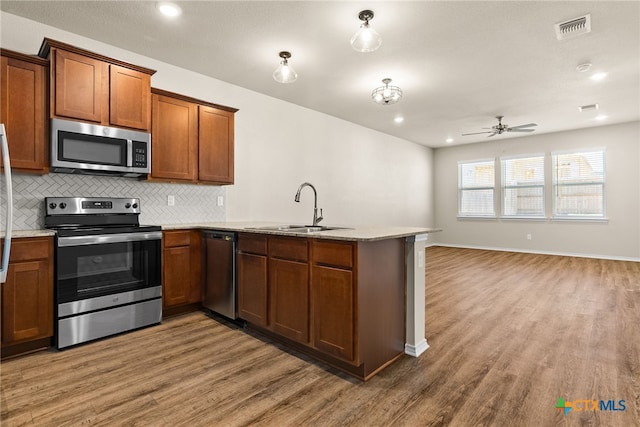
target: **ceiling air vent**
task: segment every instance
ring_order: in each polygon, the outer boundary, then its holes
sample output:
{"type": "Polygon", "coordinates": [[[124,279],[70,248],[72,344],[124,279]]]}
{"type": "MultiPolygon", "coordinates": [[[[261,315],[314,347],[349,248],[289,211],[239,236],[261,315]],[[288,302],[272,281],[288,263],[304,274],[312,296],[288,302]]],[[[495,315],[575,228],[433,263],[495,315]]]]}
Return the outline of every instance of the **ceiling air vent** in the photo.
{"type": "Polygon", "coordinates": [[[555,29],[558,40],[563,40],[572,37],[584,34],[591,32],[591,18],[590,14],[588,14],[583,16],[566,21],[555,25],[555,29]]]}

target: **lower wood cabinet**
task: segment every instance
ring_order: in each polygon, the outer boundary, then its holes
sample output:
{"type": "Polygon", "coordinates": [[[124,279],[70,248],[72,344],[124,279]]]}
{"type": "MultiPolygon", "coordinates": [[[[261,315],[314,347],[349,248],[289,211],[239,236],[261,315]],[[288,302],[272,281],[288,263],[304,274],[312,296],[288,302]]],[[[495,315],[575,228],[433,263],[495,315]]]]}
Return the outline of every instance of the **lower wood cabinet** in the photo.
{"type": "Polygon", "coordinates": [[[53,237],[43,237],[41,238],[29,238],[13,239],[6,283],[1,284],[1,323],[1,344],[3,357],[48,347],[53,333],[53,237]]]}
{"type": "Polygon", "coordinates": [[[404,239],[356,242],[296,237],[268,236],[259,234],[239,233],[237,270],[240,317],[262,332],[364,380],[368,379],[404,353],[405,319],[404,239]]]}
{"type": "Polygon", "coordinates": [[[308,245],[306,239],[292,239],[275,237],[269,239],[269,288],[270,328],[275,332],[283,336],[305,344],[309,342],[309,268],[307,260],[308,256],[308,245]]]}
{"type": "Polygon", "coordinates": [[[238,301],[238,316],[257,326],[267,327],[268,323],[267,310],[267,297],[268,293],[267,282],[267,258],[266,254],[238,253],[236,257],[237,265],[238,301]]]}
{"type": "Polygon", "coordinates": [[[202,268],[200,231],[195,230],[163,231],[163,279],[162,283],[163,315],[165,317],[184,312],[198,309],[202,299],[202,268]]]}
{"type": "Polygon", "coordinates": [[[314,347],[334,356],[350,361],[354,360],[355,333],[356,321],[354,314],[355,304],[355,290],[352,271],[319,265],[314,265],[312,269],[312,299],[313,303],[314,337],[313,343],[314,347]]]}

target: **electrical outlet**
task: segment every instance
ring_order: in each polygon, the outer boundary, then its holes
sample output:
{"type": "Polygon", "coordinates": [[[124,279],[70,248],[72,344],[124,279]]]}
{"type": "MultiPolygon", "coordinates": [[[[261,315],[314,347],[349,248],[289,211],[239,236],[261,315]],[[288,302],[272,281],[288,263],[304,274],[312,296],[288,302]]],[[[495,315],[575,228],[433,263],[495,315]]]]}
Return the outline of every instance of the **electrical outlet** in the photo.
{"type": "Polygon", "coordinates": [[[532,234],[527,234],[526,236],[527,240],[532,240],[532,234]]]}
{"type": "Polygon", "coordinates": [[[425,266],[425,253],[423,250],[419,250],[421,251],[418,251],[418,267],[422,268],[423,267],[425,266]]]}
{"type": "Polygon", "coordinates": [[[170,206],[174,206],[175,204],[175,196],[173,195],[168,195],[167,198],[167,205],[170,206]]]}
{"type": "Polygon", "coordinates": [[[219,207],[224,206],[224,197],[222,195],[218,195],[220,196],[217,196],[217,206],[219,207]]]}

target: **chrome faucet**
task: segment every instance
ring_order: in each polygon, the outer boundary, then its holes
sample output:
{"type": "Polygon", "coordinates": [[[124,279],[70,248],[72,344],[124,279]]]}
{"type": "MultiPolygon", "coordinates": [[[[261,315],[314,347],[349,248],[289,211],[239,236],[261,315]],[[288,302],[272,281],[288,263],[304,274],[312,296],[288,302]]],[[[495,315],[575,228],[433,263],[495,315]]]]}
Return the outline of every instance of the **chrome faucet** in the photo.
{"type": "Polygon", "coordinates": [[[315,188],[311,183],[305,182],[300,185],[297,191],[295,198],[295,202],[300,202],[300,194],[302,189],[306,186],[310,187],[314,193],[314,207],[313,222],[312,226],[317,226],[319,222],[323,220],[322,209],[320,209],[320,216],[318,217],[317,197],[317,193],[315,188]]]}

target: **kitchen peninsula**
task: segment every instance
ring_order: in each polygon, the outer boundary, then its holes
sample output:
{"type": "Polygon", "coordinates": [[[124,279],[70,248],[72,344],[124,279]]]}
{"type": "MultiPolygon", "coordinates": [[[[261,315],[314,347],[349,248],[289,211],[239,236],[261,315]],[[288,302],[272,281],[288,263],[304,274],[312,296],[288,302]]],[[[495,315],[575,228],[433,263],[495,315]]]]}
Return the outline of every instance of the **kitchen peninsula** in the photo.
{"type": "Polygon", "coordinates": [[[222,230],[238,232],[237,271],[239,317],[247,321],[249,327],[292,348],[307,354],[363,380],[369,379],[405,353],[417,357],[428,348],[425,336],[425,244],[429,233],[441,230],[415,227],[366,227],[348,228],[326,227],[320,232],[314,227],[283,225],[260,222],[232,222],[171,225],[162,226],[166,234],[180,230],[222,230]]]}

